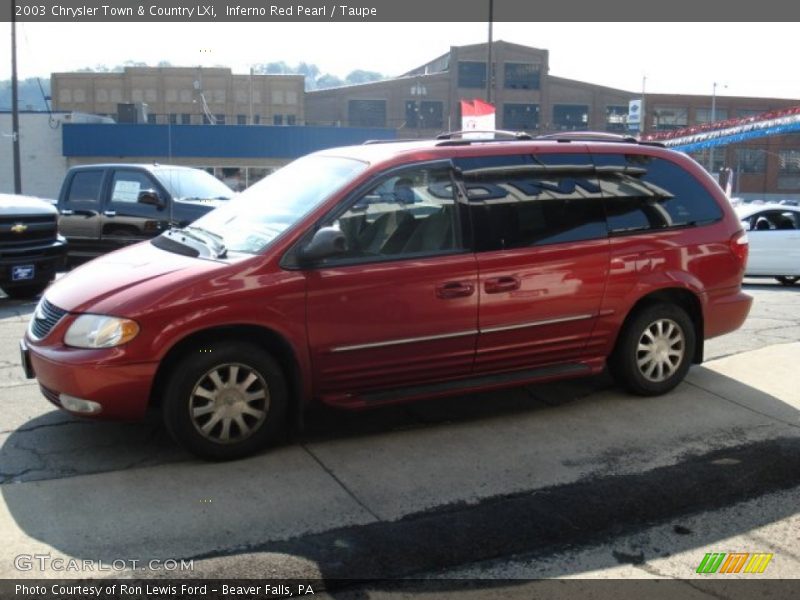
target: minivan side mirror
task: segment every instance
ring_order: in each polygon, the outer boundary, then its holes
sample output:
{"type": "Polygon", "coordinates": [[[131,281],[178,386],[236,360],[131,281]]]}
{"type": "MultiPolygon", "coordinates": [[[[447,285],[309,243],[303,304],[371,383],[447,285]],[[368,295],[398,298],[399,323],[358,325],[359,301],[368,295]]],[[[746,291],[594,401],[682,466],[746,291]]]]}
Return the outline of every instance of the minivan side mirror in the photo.
{"type": "Polygon", "coordinates": [[[149,189],[140,191],[137,197],[137,202],[146,205],[155,206],[158,210],[162,210],[166,205],[165,201],[160,196],[156,190],[149,189]]]}
{"type": "Polygon", "coordinates": [[[298,255],[298,259],[301,264],[309,264],[317,262],[323,259],[341,254],[347,251],[347,243],[345,235],[337,228],[333,227],[323,227],[316,232],[309,243],[301,249],[298,255]]]}

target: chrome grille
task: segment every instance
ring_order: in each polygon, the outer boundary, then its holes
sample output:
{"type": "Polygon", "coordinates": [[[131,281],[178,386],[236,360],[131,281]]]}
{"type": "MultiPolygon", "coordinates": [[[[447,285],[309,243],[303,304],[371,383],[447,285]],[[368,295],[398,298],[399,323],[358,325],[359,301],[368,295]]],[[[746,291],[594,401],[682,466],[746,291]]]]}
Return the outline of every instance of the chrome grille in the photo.
{"type": "Polygon", "coordinates": [[[66,315],[68,311],[62,309],[50,303],[43,297],[36,309],[31,324],[31,333],[37,339],[42,339],[47,336],[62,317],[66,315]]]}
{"type": "Polygon", "coordinates": [[[23,246],[40,244],[44,241],[55,241],[57,237],[57,221],[55,215],[35,216],[10,216],[0,215],[0,248],[13,249],[23,246]]]}

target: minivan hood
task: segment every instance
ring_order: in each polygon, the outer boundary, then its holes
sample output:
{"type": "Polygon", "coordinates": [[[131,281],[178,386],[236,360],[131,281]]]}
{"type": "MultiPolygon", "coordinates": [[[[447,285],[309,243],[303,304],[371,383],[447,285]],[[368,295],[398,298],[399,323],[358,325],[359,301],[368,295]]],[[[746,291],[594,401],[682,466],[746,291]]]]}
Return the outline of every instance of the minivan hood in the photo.
{"type": "Polygon", "coordinates": [[[70,312],[101,312],[105,314],[114,314],[114,309],[130,302],[134,296],[154,287],[175,288],[188,280],[201,276],[207,277],[209,272],[227,266],[226,264],[172,253],[157,248],[148,241],[133,245],[95,259],[66,274],[47,289],[45,296],[50,303],[70,312]]]}

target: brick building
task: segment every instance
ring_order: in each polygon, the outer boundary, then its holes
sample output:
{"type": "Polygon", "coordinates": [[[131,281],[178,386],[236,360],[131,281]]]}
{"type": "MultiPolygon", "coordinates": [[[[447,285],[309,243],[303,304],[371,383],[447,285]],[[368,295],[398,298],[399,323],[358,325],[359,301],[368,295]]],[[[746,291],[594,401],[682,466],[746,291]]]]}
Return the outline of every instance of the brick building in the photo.
{"type": "Polygon", "coordinates": [[[127,67],[122,72],[106,73],[85,72],[53,73],[50,78],[54,111],[74,111],[118,117],[118,104],[131,104],[146,105],[146,121],[154,124],[300,125],[304,123],[304,77],[300,75],[236,75],[226,68],[180,67],[127,67]]]}

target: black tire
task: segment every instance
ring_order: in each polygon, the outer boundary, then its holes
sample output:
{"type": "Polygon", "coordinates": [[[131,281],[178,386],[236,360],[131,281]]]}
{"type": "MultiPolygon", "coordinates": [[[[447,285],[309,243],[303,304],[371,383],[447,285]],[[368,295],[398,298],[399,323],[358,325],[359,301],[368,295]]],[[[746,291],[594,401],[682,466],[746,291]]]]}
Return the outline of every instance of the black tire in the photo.
{"type": "Polygon", "coordinates": [[[659,303],[647,306],[630,315],[624,326],[608,364],[610,373],[618,383],[634,394],[645,396],[661,395],[673,389],[685,378],[693,360],[696,344],[696,332],[692,320],[682,308],[673,304],[659,303]]]}
{"type": "Polygon", "coordinates": [[[22,285],[6,288],[3,289],[8,297],[14,299],[31,299],[41,294],[48,286],[50,281],[38,283],[22,285]]]}
{"type": "Polygon", "coordinates": [[[800,280],[800,277],[796,276],[779,276],[775,278],[779,283],[785,286],[792,286],[800,280]]]}
{"type": "Polygon", "coordinates": [[[172,374],[165,387],[162,405],[163,418],[168,431],[181,446],[201,458],[215,460],[231,460],[249,455],[276,441],[285,430],[288,390],[285,376],[277,362],[261,348],[253,344],[228,341],[204,343],[195,353],[188,354],[173,367],[172,374]]]}

